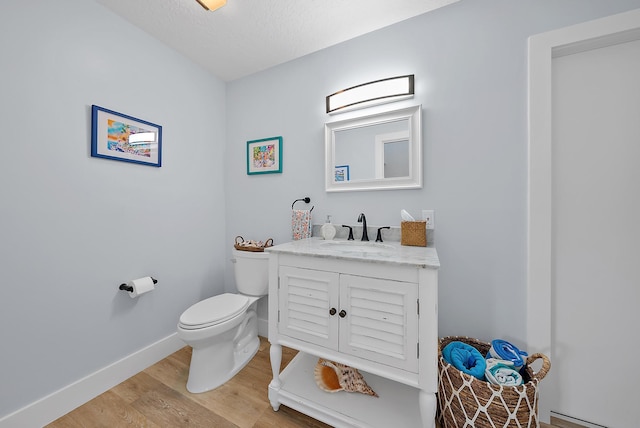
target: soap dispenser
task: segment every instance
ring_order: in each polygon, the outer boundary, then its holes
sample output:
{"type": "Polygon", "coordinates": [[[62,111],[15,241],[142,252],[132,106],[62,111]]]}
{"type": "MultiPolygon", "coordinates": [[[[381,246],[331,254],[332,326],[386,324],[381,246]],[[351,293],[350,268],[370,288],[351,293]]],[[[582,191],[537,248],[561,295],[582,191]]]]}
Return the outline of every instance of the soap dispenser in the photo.
{"type": "Polygon", "coordinates": [[[331,240],[335,237],[336,233],[336,229],[335,227],[331,222],[331,216],[327,214],[327,218],[325,224],[322,226],[321,231],[322,235],[325,240],[331,240]]]}

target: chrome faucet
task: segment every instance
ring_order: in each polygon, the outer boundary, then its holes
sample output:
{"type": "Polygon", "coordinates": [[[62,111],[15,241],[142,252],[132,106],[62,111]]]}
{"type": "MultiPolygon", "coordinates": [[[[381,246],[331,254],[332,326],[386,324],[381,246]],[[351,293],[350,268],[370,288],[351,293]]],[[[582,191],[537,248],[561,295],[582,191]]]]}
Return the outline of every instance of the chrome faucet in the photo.
{"type": "Polygon", "coordinates": [[[367,225],[366,218],[364,214],[365,213],[360,213],[359,218],[358,216],[357,222],[362,223],[363,223],[363,231],[361,241],[369,241],[367,230],[367,225]]]}

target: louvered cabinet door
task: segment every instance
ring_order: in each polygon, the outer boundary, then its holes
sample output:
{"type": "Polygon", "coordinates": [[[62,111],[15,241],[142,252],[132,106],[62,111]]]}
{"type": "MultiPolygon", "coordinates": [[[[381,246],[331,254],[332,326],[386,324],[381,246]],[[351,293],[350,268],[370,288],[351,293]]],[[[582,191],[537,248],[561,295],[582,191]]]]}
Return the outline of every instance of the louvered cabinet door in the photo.
{"type": "Polygon", "coordinates": [[[287,336],[336,350],[338,346],[338,316],[331,310],[338,307],[338,295],[339,277],[338,273],[299,268],[287,266],[281,266],[279,272],[279,332],[287,336]]]}
{"type": "Polygon", "coordinates": [[[418,284],[342,274],[340,278],[340,339],[339,348],[342,352],[412,372],[418,373],[418,284]]]}

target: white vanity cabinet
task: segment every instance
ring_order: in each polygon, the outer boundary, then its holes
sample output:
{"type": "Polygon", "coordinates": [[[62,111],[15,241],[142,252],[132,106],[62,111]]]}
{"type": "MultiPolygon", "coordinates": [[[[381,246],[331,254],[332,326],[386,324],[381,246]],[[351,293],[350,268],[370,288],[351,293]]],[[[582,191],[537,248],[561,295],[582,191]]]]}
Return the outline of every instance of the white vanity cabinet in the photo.
{"type": "Polygon", "coordinates": [[[283,404],[337,427],[434,427],[437,385],[437,270],[439,263],[434,248],[387,246],[382,253],[349,251],[322,247],[324,241],[311,238],[270,248],[269,330],[273,379],[269,387],[269,399],[275,411],[283,404]],[[313,371],[319,357],[357,367],[379,398],[349,392],[328,393],[320,390],[315,383],[313,371]],[[280,372],[282,345],[301,351],[284,371],[280,372]]]}
{"type": "Polygon", "coordinates": [[[293,339],[297,339],[343,353],[417,373],[418,349],[418,282],[407,282],[361,276],[281,265],[279,269],[279,334],[293,339]]]}

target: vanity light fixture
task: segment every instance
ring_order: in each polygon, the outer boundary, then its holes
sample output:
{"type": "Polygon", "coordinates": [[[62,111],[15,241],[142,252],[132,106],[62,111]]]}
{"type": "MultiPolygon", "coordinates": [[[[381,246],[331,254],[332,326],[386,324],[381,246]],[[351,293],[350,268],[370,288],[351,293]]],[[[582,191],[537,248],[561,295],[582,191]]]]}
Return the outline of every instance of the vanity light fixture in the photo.
{"type": "Polygon", "coordinates": [[[214,11],[226,5],[226,0],[196,0],[198,3],[206,9],[210,11],[214,11]]]}
{"type": "Polygon", "coordinates": [[[413,97],[414,93],[414,74],[395,77],[378,80],[362,84],[341,90],[326,97],[326,110],[327,114],[332,114],[370,106],[399,100],[413,97]]]}

